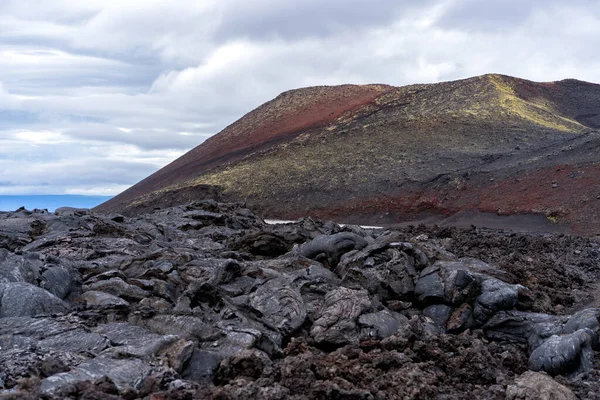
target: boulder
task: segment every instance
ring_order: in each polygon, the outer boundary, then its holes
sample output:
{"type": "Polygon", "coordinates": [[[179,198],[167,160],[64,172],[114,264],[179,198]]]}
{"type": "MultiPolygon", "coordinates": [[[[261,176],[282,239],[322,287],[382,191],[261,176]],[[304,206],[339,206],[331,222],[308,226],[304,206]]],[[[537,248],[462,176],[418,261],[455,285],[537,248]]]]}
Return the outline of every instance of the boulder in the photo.
{"type": "Polygon", "coordinates": [[[469,304],[465,303],[453,310],[449,318],[446,323],[446,328],[449,333],[459,333],[471,328],[475,326],[475,322],[473,317],[472,308],[469,304]]]}
{"type": "Polygon", "coordinates": [[[260,320],[265,322],[269,326],[280,331],[284,335],[288,335],[299,329],[303,324],[307,314],[303,299],[300,292],[295,286],[289,278],[275,278],[267,281],[258,287],[249,297],[249,304],[252,308],[260,313],[260,320]]]}
{"type": "Polygon", "coordinates": [[[422,270],[415,288],[415,294],[418,300],[423,304],[429,304],[444,303],[454,305],[458,305],[467,302],[472,302],[480,292],[480,281],[482,280],[480,276],[472,273],[467,266],[459,262],[437,262],[422,270]]]}
{"type": "Polygon", "coordinates": [[[26,261],[23,256],[15,254],[5,249],[0,248],[0,283],[17,282],[29,282],[32,278],[32,271],[27,266],[26,261]]]}
{"type": "Polygon", "coordinates": [[[348,232],[342,232],[331,235],[319,235],[311,241],[301,246],[299,252],[302,256],[316,260],[333,269],[338,263],[342,255],[353,250],[359,250],[367,246],[367,241],[362,237],[354,233],[348,232]]]}
{"type": "Polygon", "coordinates": [[[71,369],[70,371],[57,374],[44,379],[40,385],[40,395],[51,397],[61,390],[68,386],[83,382],[93,382],[103,377],[108,377],[114,384],[118,390],[123,391],[127,389],[135,389],[139,388],[145,378],[149,376],[151,368],[148,364],[138,359],[116,359],[101,357],[96,358],[86,361],[71,369]]]}
{"type": "Polygon", "coordinates": [[[326,294],[320,311],[311,329],[310,334],[317,343],[342,345],[352,343],[358,343],[360,337],[357,328],[358,317],[372,306],[367,290],[354,290],[341,287],[326,294]]]}
{"type": "Polygon", "coordinates": [[[426,307],[423,311],[423,316],[430,318],[437,327],[443,332],[445,332],[447,324],[452,314],[453,310],[450,306],[443,304],[437,304],[426,307]]]}
{"type": "Polygon", "coordinates": [[[106,280],[102,280],[83,287],[84,290],[100,291],[129,300],[140,300],[151,295],[149,292],[137,286],[127,283],[122,278],[116,277],[106,280]]]}
{"type": "Polygon", "coordinates": [[[69,309],[69,305],[48,291],[25,282],[13,282],[0,284],[0,318],[12,317],[33,316],[44,314],[63,313],[69,309]]]}
{"type": "Polygon", "coordinates": [[[587,372],[593,369],[593,357],[594,353],[592,347],[596,333],[588,328],[584,328],[568,334],[558,335],[554,335],[533,350],[529,358],[529,366],[532,371],[544,371],[552,375],[563,374],[575,374],[583,372],[587,372]]]}
{"type": "Polygon", "coordinates": [[[361,339],[384,339],[397,333],[400,328],[408,324],[408,318],[400,314],[392,312],[388,310],[383,310],[375,313],[368,313],[360,315],[358,321],[358,325],[361,330],[361,339]]]}
{"type": "Polygon", "coordinates": [[[39,280],[39,286],[47,290],[59,298],[64,299],[70,294],[75,285],[75,282],[73,278],[73,273],[67,268],[63,266],[54,264],[45,264],[42,269],[39,280]]]}
{"type": "Polygon", "coordinates": [[[553,380],[551,377],[544,373],[535,372],[531,371],[527,371],[518,377],[513,384],[509,385],[506,390],[506,400],[576,400],[577,398],[573,392],[566,387],[553,380]]]}
{"type": "Polygon", "coordinates": [[[342,277],[345,285],[358,289],[363,288],[367,289],[370,293],[388,301],[402,299],[407,300],[412,299],[415,288],[415,280],[422,265],[413,248],[406,243],[382,243],[376,242],[359,251],[352,251],[345,254],[335,270],[338,276],[342,277]]]}
{"type": "Polygon", "coordinates": [[[499,311],[509,310],[514,309],[518,301],[520,285],[512,285],[495,278],[485,279],[481,284],[481,293],[477,298],[473,310],[474,319],[478,324],[482,324],[499,311]]]}
{"type": "Polygon", "coordinates": [[[125,300],[121,298],[107,293],[99,291],[90,290],[85,292],[81,296],[86,305],[93,307],[126,307],[130,304],[125,300]]]}

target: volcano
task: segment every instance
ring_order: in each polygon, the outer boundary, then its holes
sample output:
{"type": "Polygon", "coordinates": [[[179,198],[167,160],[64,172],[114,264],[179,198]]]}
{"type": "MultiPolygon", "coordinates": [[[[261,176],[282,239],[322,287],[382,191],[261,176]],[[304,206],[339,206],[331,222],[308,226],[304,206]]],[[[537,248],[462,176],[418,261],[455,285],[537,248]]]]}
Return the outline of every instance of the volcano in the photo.
{"type": "Polygon", "coordinates": [[[382,84],[309,87],[285,92],[254,110],[178,159],[95,209],[102,213],[117,212],[134,216],[153,209],[178,205],[205,198],[242,202],[269,218],[288,219],[310,216],[342,222],[375,225],[426,222],[455,225],[474,223],[490,227],[519,227],[525,230],[563,232],[587,235],[600,235],[600,85],[571,79],[542,83],[496,74],[489,74],[457,81],[396,87],[382,84]]]}

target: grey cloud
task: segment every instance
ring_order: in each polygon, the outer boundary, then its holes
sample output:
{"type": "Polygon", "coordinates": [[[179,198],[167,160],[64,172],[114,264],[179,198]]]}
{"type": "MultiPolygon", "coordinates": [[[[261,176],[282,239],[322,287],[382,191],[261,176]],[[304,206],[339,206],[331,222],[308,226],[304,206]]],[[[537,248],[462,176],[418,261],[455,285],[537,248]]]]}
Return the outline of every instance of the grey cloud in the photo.
{"type": "MultiPolygon", "coordinates": [[[[446,11],[438,21],[438,26],[445,28],[473,31],[500,31],[509,32],[527,21],[535,12],[546,12],[554,8],[567,9],[576,7],[583,11],[600,15],[600,0],[573,0],[566,3],[560,0],[506,0],[500,1],[478,0],[456,0],[451,3],[446,11]]],[[[560,24],[560,20],[556,19],[557,24],[560,24]]]]}
{"type": "Polygon", "coordinates": [[[150,173],[155,169],[155,165],[147,164],[147,165],[135,163],[114,162],[107,166],[98,167],[85,163],[77,163],[78,170],[74,170],[72,164],[63,167],[45,166],[49,170],[44,174],[31,174],[31,171],[25,176],[20,174],[8,179],[3,179],[7,186],[21,186],[29,184],[44,186],[76,186],[92,182],[96,185],[111,184],[130,184],[131,180],[136,178],[141,175],[150,173]]]}
{"type": "Polygon", "coordinates": [[[132,65],[119,61],[98,57],[68,54],[62,51],[39,48],[17,47],[5,47],[0,49],[0,55],[3,59],[0,71],[0,80],[10,92],[27,95],[35,95],[46,94],[55,95],[72,88],[88,87],[108,85],[114,86],[143,87],[150,84],[156,71],[152,67],[132,65]]]}
{"type": "MultiPolygon", "coordinates": [[[[325,1],[317,0],[293,1],[259,0],[250,2],[242,0],[231,0],[222,3],[220,24],[215,33],[215,39],[226,40],[235,37],[244,37],[263,40],[279,37],[285,39],[297,39],[305,37],[319,37],[335,35],[341,30],[348,30],[356,32],[365,27],[384,26],[388,24],[408,9],[414,8],[414,2],[390,0],[333,0],[325,1]]],[[[420,8],[431,1],[421,2],[420,8]]]]}
{"type": "Polygon", "coordinates": [[[72,192],[78,188],[83,189],[87,187],[117,187],[121,186],[121,190],[126,186],[155,171],[157,167],[156,163],[151,159],[145,162],[139,159],[128,161],[123,159],[107,160],[100,155],[95,155],[86,150],[86,145],[66,145],[64,146],[47,146],[41,150],[26,154],[11,160],[0,160],[0,181],[17,188],[38,187],[38,193],[50,194],[55,193],[63,193],[68,190],[72,192]],[[46,152],[53,152],[58,154],[46,154],[46,152]],[[27,168],[22,167],[27,164],[27,168]]]}
{"type": "Polygon", "coordinates": [[[96,0],[90,0],[79,2],[73,2],[69,0],[53,0],[52,2],[31,0],[3,0],[0,4],[0,12],[4,15],[9,15],[36,20],[46,21],[51,20],[69,23],[75,23],[83,21],[89,18],[102,9],[105,2],[96,0]]]}
{"type": "Polygon", "coordinates": [[[0,180],[20,185],[19,190],[51,192],[115,192],[133,184],[262,103],[287,90],[310,85],[353,83],[385,83],[397,85],[455,79],[490,72],[499,72],[536,80],[551,80],[569,77],[600,82],[600,54],[592,50],[600,45],[600,1],[575,0],[566,5],[557,0],[503,1],[448,0],[406,1],[380,0],[285,1],[265,0],[251,1],[233,0],[192,2],[173,0],[158,0],[151,2],[108,2],[104,0],[36,2],[29,0],[8,0],[0,2],[0,130],[0,180]]]}
{"type": "Polygon", "coordinates": [[[184,150],[194,147],[206,139],[209,134],[204,134],[191,132],[187,135],[181,135],[180,133],[167,130],[162,130],[156,131],[144,129],[137,129],[130,132],[124,132],[116,128],[101,125],[90,127],[81,127],[64,131],[64,135],[76,140],[80,140],[101,141],[133,145],[143,150],[156,150],[161,149],[184,150]]]}

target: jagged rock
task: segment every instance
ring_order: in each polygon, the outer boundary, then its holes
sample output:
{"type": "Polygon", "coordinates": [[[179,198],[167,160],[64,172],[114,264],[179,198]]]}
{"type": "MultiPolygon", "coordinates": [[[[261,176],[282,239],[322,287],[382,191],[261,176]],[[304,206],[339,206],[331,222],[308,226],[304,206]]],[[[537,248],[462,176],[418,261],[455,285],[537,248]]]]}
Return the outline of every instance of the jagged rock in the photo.
{"type": "Polygon", "coordinates": [[[45,264],[43,267],[39,280],[39,286],[47,290],[59,298],[64,299],[70,294],[75,283],[71,272],[63,266],[51,264],[45,264]]]}
{"type": "Polygon", "coordinates": [[[452,314],[453,309],[449,306],[444,304],[437,304],[426,307],[423,311],[423,315],[431,319],[436,326],[439,327],[443,333],[446,329],[446,325],[452,314]]]}
{"type": "Polygon", "coordinates": [[[104,292],[90,290],[82,294],[82,298],[88,306],[103,307],[126,307],[130,304],[125,300],[120,298],[104,292]]]}
{"type": "Polygon", "coordinates": [[[200,349],[196,349],[192,354],[181,374],[182,378],[196,382],[203,383],[208,383],[213,381],[214,375],[218,367],[220,362],[229,356],[229,354],[220,352],[200,349]]]}
{"type": "Polygon", "coordinates": [[[193,260],[178,269],[184,282],[200,284],[202,283],[219,284],[224,284],[229,282],[235,278],[240,276],[241,269],[240,265],[236,260],[230,259],[218,259],[209,258],[205,259],[193,260]]]}
{"type": "Polygon", "coordinates": [[[108,280],[112,278],[118,278],[122,280],[126,280],[127,276],[121,271],[116,269],[112,269],[105,272],[99,273],[89,277],[86,277],[85,282],[88,285],[94,284],[100,282],[108,280]]]}
{"type": "Polygon", "coordinates": [[[415,288],[415,293],[419,301],[424,304],[446,303],[456,305],[467,302],[473,301],[480,291],[480,277],[470,271],[467,265],[461,262],[455,262],[439,261],[422,270],[415,288]]]}
{"type": "Polygon", "coordinates": [[[0,335],[3,335],[3,341],[5,346],[14,346],[18,347],[23,345],[32,346],[42,352],[53,351],[61,351],[74,353],[81,352],[89,352],[98,353],[110,346],[110,341],[104,336],[94,332],[89,332],[86,326],[64,322],[58,322],[50,318],[37,318],[16,317],[12,318],[3,318],[0,329],[0,335]]]}
{"type": "Polygon", "coordinates": [[[484,332],[487,337],[497,340],[529,343],[534,348],[538,346],[544,339],[562,331],[562,326],[568,320],[565,317],[555,316],[539,313],[532,313],[517,311],[502,311],[497,313],[491,318],[486,323],[483,327],[484,332]]]}
{"type": "Polygon", "coordinates": [[[566,387],[553,380],[551,377],[544,373],[535,372],[531,371],[527,371],[518,377],[513,384],[508,386],[506,390],[506,400],[573,400],[577,399],[574,393],[566,387]]]}
{"type": "Polygon", "coordinates": [[[284,335],[288,335],[296,331],[303,324],[307,314],[305,306],[301,295],[298,289],[293,285],[291,280],[283,278],[269,280],[257,288],[249,297],[249,305],[261,313],[260,319],[268,324],[268,325],[277,329],[284,335]]]}
{"type": "Polygon", "coordinates": [[[112,347],[103,353],[105,355],[109,354],[115,358],[129,357],[146,358],[155,355],[175,343],[180,338],[174,335],[161,335],[153,333],[141,327],[126,323],[114,323],[112,324],[103,324],[93,329],[93,332],[101,335],[109,340],[112,347]]]}
{"type": "Polygon", "coordinates": [[[28,267],[27,269],[26,261],[23,256],[15,254],[5,249],[0,248],[0,283],[17,282],[28,282],[33,278],[32,273],[28,267]]]}
{"type": "Polygon", "coordinates": [[[254,349],[241,351],[233,356],[224,360],[220,363],[215,375],[215,382],[221,385],[239,377],[244,377],[252,379],[257,379],[263,375],[270,375],[272,372],[272,362],[265,353],[254,349]]]}
{"type": "Polygon", "coordinates": [[[446,328],[448,332],[453,333],[458,333],[471,328],[475,326],[475,322],[473,318],[472,308],[469,304],[465,303],[453,311],[446,323],[446,328]]]}
{"type": "Polygon", "coordinates": [[[598,341],[598,336],[600,333],[600,309],[596,308],[584,309],[572,315],[565,324],[563,331],[566,334],[572,333],[578,330],[587,328],[594,334],[593,341],[593,345],[597,347],[598,341]]]}
{"type": "Polygon", "coordinates": [[[47,317],[40,317],[36,318],[28,317],[8,317],[2,319],[2,323],[0,325],[0,335],[11,336],[16,335],[26,337],[30,337],[34,340],[40,340],[47,337],[55,336],[73,329],[72,325],[66,322],[57,320],[58,319],[47,317]]]}
{"type": "Polygon", "coordinates": [[[302,296],[308,319],[311,321],[317,319],[325,296],[327,293],[339,287],[340,279],[330,270],[317,263],[317,265],[309,265],[306,269],[295,270],[291,275],[295,277],[294,284],[297,285],[302,296]]]}
{"type": "Polygon", "coordinates": [[[328,283],[331,284],[339,284],[340,280],[335,273],[321,265],[322,264],[316,263],[318,264],[311,264],[306,267],[294,271],[290,274],[296,282],[302,282],[298,284],[302,286],[305,284],[328,283]]]}
{"type": "Polygon", "coordinates": [[[346,253],[335,270],[338,275],[343,278],[344,284],[356,288],[366,288],[372,295],[377,295],[386,300],[407,299],[411,298],[415,289],[414,281],[418,274],[418,270],[423,262],[417,254],[413,246],[407,243],[390,243],[377,241],[361,251],[354,251],[346,253]]]}
{"type": "Polygon", "coordinates": [[[445,297],[445,285],[440,275],[432,268],[426,268],[422,273],[415,287],[415,294],[419,302],[423,304],[440,303],[444,301],[445,297]]]}
{"type": "Polygon", "coordinates": [[[223,320],[217,323],[217,327],[226,335],[217,341],[212,343],[212,349],[219,349],[224,352],[233,353],[242,348],[256,348],[268,354],[272,357],[277,357],[281,355],[282,351],[281,347],[283,342],[283,337],[278,331],[270,329],[265,325],[246,316],[247,315],[243,315],[239,318],[230,320],[223,320]]]}
{"type": "Polygon", "coordinates": [[[597,310],[584,310],[569,318],[536,313],[528,313],[515,311],[498,313],[491,318],[483,328],[488,337],[501,340],[520,341],[528,344],[531,351],[529,359],[529,366],[532,370],[548,372],[553,375],[560,374],[570,374],[589,371],[592,367],[593,347],[598,343],[598,333],[597,310]]]}
{"type": "Polygon", "coordinates": [[[223,335],[221,330],[197,317],[184,315],[156,315],[149,319],[137,322],[146,327],[151,331],[164,335],[179,335],[188,338],[203,341],[208,341],[217,339],[223,335]]]}
{"type": "Polygon", "coordinates": [[[476,322],[482,324],[493,315],[500,311],[513,309],[516,305],[519,297],[519,286],[509,284],[494,278],[484,280],[481,284],[481,294],[477,299],[474,306],[473,313],[476,322]]]}
{"type": "Polygon", "coordinates": [[[479,284],[476,279],[472,274],[465,270],[457,269],[458,270],[447,271],[447,275],[445,277],[445,287],[446,291],[445,295],[445,299],[454,305],[472,301],[479,292],[480,289],[479,284]]]}
{"type": "Polygon", "coordinates": [[[529,347],[532,350],[538,348],[543,343],[553,336],[564,334],[564,318],[552,318],[549,316],[540,322],[532,323],[529,327],[528,337],[527,339],[529,347]]]}
{"type": "Polygon", "coordinates": [[[104,377],[108,377],[114,383],[118,390],[122,391],[128,388],[135,389],[139,387],[141,383],[151,372],[151,366],[138,359],[117,359],[97,357],[91,360],[86,361],[71,369],[71,371],[57,374],[49,377],[43,380],[40,385],[40,393],[44,396],[51,397],[65,387],[71,385],[81,382],[92,382],[104,377]]]}
{"type": "Polygon", "coordinates": [[[282,255],[288,252],[291,246],[289,246],[284,239],[284,238],[277,234],[268,232],[261,232],[257,233],[254,233],[247,235],[240,239],[239,243],[235,244],[233,247],[240,250],[247,251],[251,254],[265,256],[277,256],[282,255]]]}
{"type": "Polygon", "coordinates": [[[60,207],[55,210],[54,214],[58,216],[65,217],[73,217],[77,216],[78,217],[88,215],[90,214],[90,210],[85,208],[64,207],[60,207]]]}
{"type": "Polygon", "coordinates": [[[165,349],[161,350],[161,356],[167,360],[169,366],[179,373],[181,373],[184,367],[189,360],[193,353],[196,346],[194,342],[189,340],[184,339],[180,339],[165,349]]]}
{"type": "Polygon", "coordinates": [[[42,314],[61,313],[65,312],[69,309],[69,305],[51,293],[43,289],[25,282],[12,282],[0,284],[0,318],[11,317],[30,316],[34,316],[42,314]]]}
{"type": "Polygon", "coordinates": [[[86,212],[61,211],[57,215],[41,212],[0,213],[0,310],[16,317],[0,315],[0,396],[35,396],[41,381],[48,398],[148,398],[161,395],[176,398],[229,397],[234,393],[263,399],[303,392],[307,397],[354,396],[369,398],[435,396],[442,392],[453,398],[458,390],[478,398],[502,398],[509,378],[529,367],[578,378],[570,384],[582,398],[595,387],[592,357],[600,329],[598,309],[585,309],[569,316],[565,305],[587,298],[576,293],[569,297],[568,286],[584,292],[600,275],[595,273],[600,247],[589,243],[581,259],[573,258],[573,249],[583,243],[571,238],[530,238],[545,256],[551,243],[555,251],[536,269],[519,270],[522,254],[515,250],[525,239],[506,235],[468,236],[418,227],[402,232],[345,227],[306,219],[294,224],[269,226],[240,206],[208,201],[123,219],[86,212]],[[534,278],[553,267],[572,278],[561,281],[553,288],[547,288],[534,278]],[[503,258],[508,273],[482,261],[452,254],[473,247],[472,254],[492,259],[503,258]],[[272,256],[276,237],[288,246],[305,242],[289,253],[272,256]],[[425,229],[426,235],[415,243],[405,242],[425,229]],[[570,255],[566,262],[555,255],[564,249],[570,255]],[[553,306],[565,316],[545,314],[553,306]],[[264,243],[271,250],[254,252],[264,243]],[[531,284],[529,291],[517,283],[531,284]],[[124,375],[120,384],[115,374],[124,375]]]}
{"type": "Polygon", "coordinates": [[[251,329],[235,330],[231,329],[225,332],[225,335],[214,341],[202,343],[193,353],[185,367],[182,373],[182,377],[198,382],[209,382],[214,379],[217,368],[222,361],[234,355],[253,348],[261,350],[261,354],[268,354],[272,357],[281,352],[277,345],[272,343],[266,343],[266,339],[260,331],[251,329]],[[274,351],[273,346],[277,347],[278,351],[274,351]]]}
{"type": "Polygon", "coordinates": [[[316,260],[323,263],[325,265],[333,268],[337,265],[342,255],[352,250],[360,250],[368,245],[367,241],[362,237],[354,233],[346,232],[342,232],[331,235],[319,235],[310,242],[306,243],[300,248],[299,252],[302,256],[316,260]]]}
{"type": "Polygon", "coordinates": [[[0,283],[19,282],[25,282],[34,284],[47,290],[56,296],[62,299],[66,298],[75,286],[75,278],[78,274],[69,267],[55,263],[57,260],[53,257],[48,257],[35,253],[26,253],[23,255],[18,255],[10,252],[4,249],[0,249],[0,283]]]}
{"type": "Polygon", "coordinates": [[[361,330],[361,339],[383,339],[396,334],[401,327],[408,324],[408,318],[400,314],[392,312],[388,310],[384,310],[374,313],[370,313],[359,315],[358,324],[361,330]]]}
{"type": "Polygon", "coordinates": [[[84,290],[102,291],[128,300],[140,300],[151,295],[149,292],[137,286],[129,284],[119,277],[115,277],[107,280],[102,280],[83,287],[84,290]]]}
{"type": "Polygon", "coordinates": [[[22,212],[11,213],[4,215],[0,222],[0,248],[4,248],[13,251],[22,247],[33,241],[35,237],[43,233],[46,228],[46,224],[25,210],[22,212]]]}
{"type": "Polygon", "coordinates": [[[142,310],[150,310],[148,315],[152,314],[153,315],[157,313],[164,313],[164,314],[168,313],[173,310],[173,305],[164,299],[155,297],[150,297],[142,299],[139,303],[139,308],[142,310]]]}
{"type": "Polygon", "coordinates": [[[561,374],[571,374],[591,371],[593,367],[593,352],[592,345],[594,338],[597,334],[588,328],[584,328],[571,333],[558,336],[554,335],[534,349],[529,358],[529,368],[535,371],[544,371],[552,375],[561,374]]]}
{"type": "Polygon", "coordinates": [[[508,283],[512,284],[516,283],[516,278],[510,273],[476,258],[468,257],[462,257],[457,260],[463,266],[467,268],[474,274],[478,276],[495,278],[508,283]]]}
{"type": "Polygon", "coordinates": [[[223,214],[199,209],[195,209],[186,212],[181,215],[180,219],[176,220],[175,222],[177,229],[184,231],[197,230],[208,225],[224,225],[227,221],[227,217],[223,214]]]}
{"type": "Polygon", "coordinates": [[[371,307],[371,302],[367,291],[363,290],[354,290],[341,287],[330,292],[325,296],[321,310],[311,329],[310,333],[317,343],[340,344],[357,343],[359,339],[359,335],[357,331],[357,322],[359,315],[365,312],[371,307]]]}

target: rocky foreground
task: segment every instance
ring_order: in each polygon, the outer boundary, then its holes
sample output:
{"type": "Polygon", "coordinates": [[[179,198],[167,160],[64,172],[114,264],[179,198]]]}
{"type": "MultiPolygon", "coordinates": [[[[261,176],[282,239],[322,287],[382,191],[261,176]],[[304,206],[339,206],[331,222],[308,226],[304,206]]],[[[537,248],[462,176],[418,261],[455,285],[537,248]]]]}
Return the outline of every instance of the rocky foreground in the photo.
{"type": "Polygon", "coordinates": [[[408,399],[539,399],[600,398],[599,329],[596,283],[600,277],[600,247],[596,241],[578,237],[497,233],[474,230],[411,228],[400,231],[365,229],[303,219],[294,224],[269,225],[240,205],[204,201],[131,218],[63,207],[55,213],[22,210],[0,214],[0,398],[89,399],[181,399],[204,398],[229,399],[408,399]]]}

